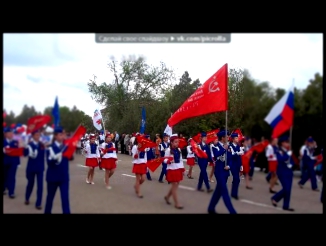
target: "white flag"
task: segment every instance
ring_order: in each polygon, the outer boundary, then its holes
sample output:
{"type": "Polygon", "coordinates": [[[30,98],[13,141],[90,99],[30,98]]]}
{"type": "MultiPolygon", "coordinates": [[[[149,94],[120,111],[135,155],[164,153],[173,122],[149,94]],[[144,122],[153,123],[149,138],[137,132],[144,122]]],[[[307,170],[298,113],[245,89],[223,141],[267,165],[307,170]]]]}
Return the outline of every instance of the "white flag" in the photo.
{"type": "Polygon", "coordinates": [[[97,108],[94,113],[93,119],[93,123],[94,127],[98,130],[101,130],[102,128],[102,117],[101,113],[97,108]]]}
{"type": "Polygon", "coordinates": [[[168,125],[167,125],[164,131],[164,133],[165,133],[170,136],[172,135],[172,127],[171,127],[168,125]]]}

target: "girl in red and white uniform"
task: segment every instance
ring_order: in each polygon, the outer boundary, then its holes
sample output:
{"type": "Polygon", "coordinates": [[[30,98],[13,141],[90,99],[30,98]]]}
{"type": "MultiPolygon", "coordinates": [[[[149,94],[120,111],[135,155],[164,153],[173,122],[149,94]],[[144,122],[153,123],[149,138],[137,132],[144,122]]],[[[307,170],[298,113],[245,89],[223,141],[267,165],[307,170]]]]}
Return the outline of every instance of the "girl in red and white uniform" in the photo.
{"type": "Polygon", "coordinates": [[[91,135],[90,138],[90,143],[87,144],[85,148],[85,155],[86,159],[85,161],[85,165],[89,167],[89,170],[87,175],[86,182],[88,184],[94,184],[93,180],[94,174],[95,169],[94,168],[98,166],[99,158],[100,158],[100,154],[98,146],[95,142],[95,135],[91,135]]]}
{"type": "Polygon", "coordinates": [[[132,159],[133,166],[132,171],[136,176],[136,181],[134,186],[135,190],[136,193],[139,198],[143,198],[143,195],[141,195],[140,190],[140,186],[144,183],[147,171],[147,164],[146,166],[147,159],[146,152],[144,151],[139,151],[139,147],[140,149],[142,147],[141,143],[138,143],[137,139],[134,139],[134,144],[131,151],[133,160],[132,159]]]}
{"type": "Polygon", "coordinates": [[[166,179],[171,185],[171,187],[168,193],[164,198],[167,204],[171,204],[169,200],[172,195],[176,209],[183,209],[183,206],[180,205],[178,199],[177,195],[177,191],[179,184],[179,182],[183,180],[183,175],[185,171],[185,170],[182,159],[181,149],[179,147],[178,149],[179,143],[179,139],[177,134],[173,134],[170,138],[170,147],[166,149],[164,158],[165,157],[173,157],[173,161],[169,161],[169,159],[164,159],[164,163],[167,163],[166,179]]]}
{"type": "Polygon", "coordinates": [[[195,155],[192,150],[192,148],[190,144],[190,142],[192,138],[190,138],[188,139],[187,154],[187,160],[186,164],[190,167],[189,168],[187,176],[189,179],[193,179],[192,174],[193,167],[195,164],[195,155]]]}
{"type": "Polygon", "coordinates": [[[116,145],[112,142],[112,138],[111,134],[107,134],[105,140],[105,142],[101,144],[101,167],[106,170],[105,171],[105,182],[107,190],[112,188],[109,184],[109,180],[114,173],[115,170],[117,166],[116,162],[117,162],[116,145]]]}

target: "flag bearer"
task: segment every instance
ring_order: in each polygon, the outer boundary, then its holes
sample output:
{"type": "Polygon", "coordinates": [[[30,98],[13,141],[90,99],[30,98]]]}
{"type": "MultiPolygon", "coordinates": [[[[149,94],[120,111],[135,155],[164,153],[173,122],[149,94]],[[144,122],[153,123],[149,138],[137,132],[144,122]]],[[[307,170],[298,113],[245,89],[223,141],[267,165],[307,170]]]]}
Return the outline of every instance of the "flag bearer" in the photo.
{"type": "Polygon", "coordinates": [[[173,157],[173,161],[169,161],[169,159],[165,159],[164,161],[167,165],[167,168],[166,179],[171,186],[171,187],[168,193],[164,198],[167,204],[171,204],[169,200],[171,196],[173,197],[175,208],[179,209],[183,209],[183,207],[179,202],[177,195],[177,191],[179,184],[183,179],[183,174],[185,171],[184,165],[183,164],[181,150],[178,146],[179,146],[179,139],[177,134],[172,134],[170,140],[170,146],[166,151],[166,153],[165,157],[173,157]]]}
{"type": "Polygon", "coordinates": [[[188,139],[187,154],[187,164],[189,167],[188,173],[187,176],[189,179],[193,179],[192,172],[193,168],[195,164],[195,155],[192,150],[192,148],[190,144],[190,142],[192,138],[190,138],[188,139]]]}
{"type": "Polygon", "coordinates": [[[105,169],[105,180],[106,188],[108,189],[112,189],[112,188],[109,184],[109,180],[112,176],[114,173],[117,166],[116,162],[117,162],[116,146],[115,145],[112,141],[112,135],[108,133],[106,136],[106,142],[102,143],[101,148],[101,168],[105,169]]]}
{"type": "Polygon", "coordinates": [[[238,192],[240,181],[240,174],[243,170],[242,164],[241,157],[244,153],[244,152],[240,147],[239,142],[238,133],[233,133],[232,135],[231,133],[232,143],[228,146],[231,151],[231,171],[233,182],[232,181],[231,197],[237,200],[239,199],[238,196],[238,192]]]}
{"type": "Polygon", "coordinates": [[[89,170],[87,174],[86,183],[89,184],[94,184],[93,180],[94,176],[95,168],[96,167],[99,165],[100,155],[99,147],[98,146],[95,142],[95,135],[91,134],[93,135],[90,135],[90,143],[86,145],[85,150],[86,157],[85,164],[88,168],[89,166],[89,170]]]}
{"type": "Polygon", "coordinates": [[[25,203],[27,206],[30,202],[30,197],[34,187],[35,177],[37,181],[37,197],[35,205],[36,209],[42,209],[41,205],[42,203],[43,187],[43,183],[45,164],[45,148],[46,148],[44,144],[40,142],[41,133],[38,129],[37,131],[32,132],[32,139],[25,150],[25,155],[28,155],[28,159],[26,171],[27,184],[25,196],[25,203]]]}
{"type": "Polygon", "coordinates": [[[312,156],[316,148],[314,139],[310,136],[307,140],[308,146],[309,147],[304,150],[304,153],[302,159],[303,169],[304,167],[307,171],[303,173],[302,177],[298,184],[302,189],[304,185],[310,178],[311,186],[312,190],[316,191],[320,191],[319,190],[317,186],[317,180],[315,171],[314,166],[316,162],[316,156],[312,156]]]}
{"type": "Polygon", "coordinates": [[[20,157],[16,156],[10,156],[5,153],[5,148],[16,148],[20,147],[18,141],[13,139],[14,135],[13,133],[14,129],[15,128],[8,127],[4,128],[4,143],[3,145],[4,159],[3,158],[4,171],[3,194],[5,195],[6,193],[6,189],[8,189],[8,192],[9,198],[14,199],[15,197],[16,172],[17,170],[18,165],[20,165],[20,157]]]}
{"type": "Polygon", "coordinates": [[[69,159],[61,155],[65,149],[65,147],[63,144],[64,136],[62,127],[56,127],[54,131],[54,141],[51,146],[50,145],[46,151],[46,155],[47,161],[48,166],[46,174],[47,188],[47,195],[45,207],[45,214],[50,214],[52,210],[53,201],[58,187],[60,189],[61,201],[63,214],[70,214],[69,193],[69,159]]]}
{"type": "Polygon", "coordinates": [[[220,141],[217,145],[212,147],[212,151],[214,156],[213,158],[215,163],[215,169],[214,173],[216,180],[216,187],[208,207],[208,213],[212,214],[216,214],[215,208],[219,200],[222,196],[225,205],[231,214],[236,214],[236,211],[233,206],[229,195],[227,186],[226,181],[227,173],[229,173],[230,167],[226,162],[226,156],[228,151],[228,147],[226,133],[224,130],[218,133],[218,137],[220,141]]]}
{"type": "MultiPolygon", "coordinates": [[[[147,148],[145,149],[146,153],[146,161],[153,160],[151,159],[155,159],[154,148],[147,148]]],[[[146,172],[147,180],[149,180],[151,181],[152,180],[149,169],[147,167],[147,174],[146,172]]],[[[150,139],[150,135],[146,135],[146,137],[149,141],[150,139]]]]}
{"type": "MultiPolygon", "coordinates": [[[[163,136],[163,142],[159,145],[160,147],[160,153],[161,157],[164,157],[165,155],[165,150],[170,146],[169,139],[168,135],[164,133],[163,136]]],[[[166,174],[166,172],[167,164],[163,162],[162,165],[162,169],[161,173],[159,177],[159,182],[161,183],[165,183],[163,182],[163,178],[166,174]]]]}
{"type": "Polygon", "coordinates": [[[292,150],[289,150],[290,146],[289,142],[289,138],[285,136],[279,138],[279,151],[276,152],[278,162],[277,171],[277,175],[280,182],[282,186],[282,189],[278,192],[271,198],[272,204],[276,207],[278,202],[282,199],[283,199],[283,210],[292,211],[294,211],[294,209],[290,207],[290,201],[291,193],[293,178],[293,173],[291,160],[292,150]]]}
{"type": "Polygon", "coordinates": [[[207,170],[208,162],[211,161],[211,157],[210,148],[208,144],[206,143],[207,139],[207,134],[204,132],[202,132],[201,135],[201,141],[199,145],[198,146],[207,154],[208,158],[202,158],[198,157],[198,165],[200,169],[200,173],[198,182],[197,189],[199,191],[204,191],[202,188],[203,182],[204,182],[208,193],[212,192],[213,191],[210,186],[210,184],[208,178],[207,170]]]}

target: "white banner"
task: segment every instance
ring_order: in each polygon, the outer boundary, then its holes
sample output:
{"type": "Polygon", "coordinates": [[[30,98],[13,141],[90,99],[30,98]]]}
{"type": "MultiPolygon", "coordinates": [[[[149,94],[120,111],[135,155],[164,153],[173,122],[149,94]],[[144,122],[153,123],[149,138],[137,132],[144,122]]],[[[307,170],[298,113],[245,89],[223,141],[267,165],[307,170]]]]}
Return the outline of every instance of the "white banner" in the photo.
{"type": "Polygon", "coordinates": [[[93,119],[93,123],[94,127],[98,130],[102,130],[102,117],[101,113],[97,108],[94,113],[93,119]]]}

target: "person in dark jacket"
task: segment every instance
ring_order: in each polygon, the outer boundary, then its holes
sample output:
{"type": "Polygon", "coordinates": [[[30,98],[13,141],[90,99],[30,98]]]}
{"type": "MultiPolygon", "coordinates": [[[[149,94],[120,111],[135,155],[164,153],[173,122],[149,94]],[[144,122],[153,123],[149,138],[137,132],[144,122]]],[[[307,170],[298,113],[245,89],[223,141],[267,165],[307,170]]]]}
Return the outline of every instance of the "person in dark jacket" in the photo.
{"type": "Polygon", "coordinates": [[[41,204],[42,204],[43,188],[44,169],[45,161],[45,145],[42,143],[40,141],[41,134],[39,130],[32,132],[32,140],[25,149],[25,156],[29,155],[28,156],[28,160],[26,170],[27,185],[26,189],[25,198],[25,203],[27,206],[30,202],[29,200],[33,190],[35,179],[36,177],[37,183],[37,194],[36,201],[35,205],[36,209],[42,209],[41,204]]]}
{"type": "Polygon", "coordinates": [[[47,195],[45,209],[45,214],[50,214],[52,210],[53,202],[56,192],[58,188],[60,188],[62,209],[64,214],[70,214],[69,195],[69,160],[62,155],[66,147],[63,144],[64,136],[62,127],[56,127],[54,131],[54,141],[50,147],[46,151],[46,157],[48,166],[46,175],[47,189],[47,195]]]}
{"type": "Polygon", "coordinates": [[[18,141],[13,139],[14,135],[13,134],[14,129],[9,127],[5,127],[4,130],[3,151],[4,155],[3,164],[4,169],[3,190],[3,195],[7,194],[6,193],[6,189],[8,189],[8,192],[9,198],[13,199],[15,198],[15,194],[16,174],[18,165],[20,165],[20,157],[18,156],[11,156],[7,155],[5,149],[8,148],[16,148],[20,147],[18,141]]]}

